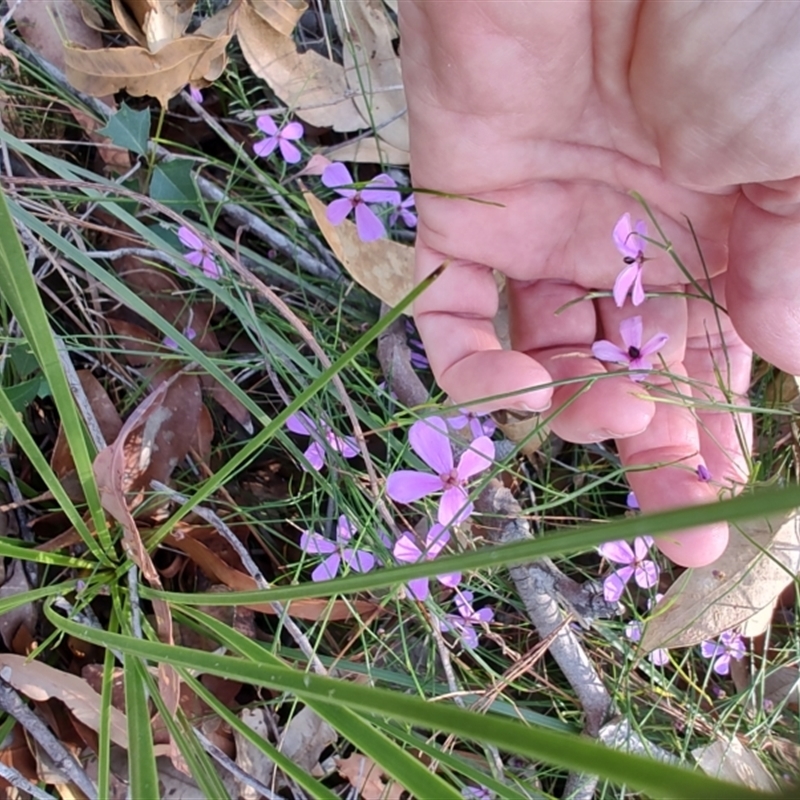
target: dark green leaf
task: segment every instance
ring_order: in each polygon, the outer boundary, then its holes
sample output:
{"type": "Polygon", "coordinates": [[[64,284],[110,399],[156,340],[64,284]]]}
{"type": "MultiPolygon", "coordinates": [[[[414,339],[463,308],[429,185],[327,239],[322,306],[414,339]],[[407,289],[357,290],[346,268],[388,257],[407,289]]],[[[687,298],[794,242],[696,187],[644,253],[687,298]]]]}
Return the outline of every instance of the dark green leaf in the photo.
{"type": "Polygon", "coordinates": [[[158,164],[155,168],[151,179],[150,190],[151,198],[183,214],[188,210],[198,210],[199,204],[198,193],[192,177],[192,166],[190,162],[181,160],[177,160],[158,164]]]}
{"type": "Polygon", "coordinates": [[[110,117],[107,125],[97,131],[101,135],[107,136],[116,145],[129,150],[139,155],[146,155],[150,129],[150,109],[144,109],[136,112],[124,103],[114,115],[110,117]]]}

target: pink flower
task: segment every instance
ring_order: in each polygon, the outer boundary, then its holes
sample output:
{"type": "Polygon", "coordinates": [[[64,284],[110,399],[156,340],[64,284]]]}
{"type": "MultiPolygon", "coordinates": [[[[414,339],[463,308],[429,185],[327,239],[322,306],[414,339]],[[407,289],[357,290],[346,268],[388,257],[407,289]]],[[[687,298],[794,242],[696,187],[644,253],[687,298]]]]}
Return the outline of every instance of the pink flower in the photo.
{"type": "Polygon", "coordinates": [[[259,129],[267,135],[265,138],[255,143],[253,149],[257,156],[264,157],[269,157],[278,146],[282,156],[287,163],[294,164],[299,162],[302,157],[301,151],[291,142],[302,138],[304,131],[302,124],[298,122],[290,122],[279,129],[271,115],[262,115],[257,118],[256,124],[259,129]]]}
{"type": "Polygon", "coordinates": [[[631,217],[629,213],[625,213],[616,223],[613,233],[613,239],[617,248],[624,257],[624,261],[627,266],[617,276],[613,289],[613,296],[617,306],[622,307],[628,294],[632,290],[631,297],[633,305],[637,306],[643,303],[645,299],[645,295],[642,283],[643,264],[646,259],[643,253],[647,231],[646,223],[642,220],[637,220],[634,228],[631,224],[631,217]]]}
{"type": "Polygon", "coordinates": [[[306,414],[299,412],[287,418],[286,425],[291,432],[316,438],[305,451],[304,455],[314,470],[320,470],[325,464],[325,449],[323,441],[335,451],[340,453],[346,458],[351,458],[357,455],[359,451],[355,440],[351,437],[340,437],[324,422],[316,423],[306,414]]]}
{"type": "Polygon", "coordinates": [[[466,800],[492,800],[494,796],[492,792],[481,784],[477,786],[470,786],[464,787],[461,791],[462,797],[466,800]]]}
{"type": "MultiPolygon", "coordinates": [[[[643,630],[643,624],[638,621],[633,621],[628,624],[625,629],[625,636],[630,640],[634,642],[639,642],[641,638],[643,630]]],[[[669,657],[668,650],[664,648],[658,648],[650,653],[648,657],[651,662],[657,666],[663,666],[669,662],[669,657]]],[[[663,594],[657,593],[654,600],[652,598],[647,600],[647,607],[648,611],[652,610],[653,606],[659,602],[663,598],[663,594]]]]}
{"type": "Polygon", "coordinates": [[[493,621],[494,611],[486,606],[476,612],[472,606],[473,594],[470,590],[456,593],[455,602],[458,614],[448,614],[440,624],[442,630],[455,632],[465,647],[473,650],[478,644],[478,635],[473,626],[493,621]]]}
{"type": "MultiPolygon", "coordinates": [[[[190,251],[185,255],[186,261],[196,267],[201,268],[206,277],[216,280],[220,278],[222,273],[220,268],[214,259],[208,246],[193,230],[186,226],[181,226],[178,230],[178,237],[181,243],[190,251]]],[[[179,267],[178,272],[183,275],[189,274],[179,267]]]]}
{"type": "Polygon", "coordinates": [[[482,435],[489,436],[493,435],[497,427],[494,421],[488,413],[479,413],[471,411],[467,409],[459,409],[459,414],[452,417],[446,418],[448,423],[454,430],[461,430],[468,426],[473,439],[482,435]],[[487,419],[480,419],[485,416],[487,419]]]}
{"type": "Polygon", "coordinates": [[[191,98],[198,104],[202,104],[203,100],[203,95],[200,89],[190,84],[188,88],[189,93],[191,98]]]}
{"type": "MultiPolygon", "coordinates": [[[[449,541],[450,533],[440,525],[434,523],[428,532],[423,550],[418,545],[415,535],[410,532],[405,532],[397,541],[393,549],[393,556],[402,563],[416,563],[422,560],[430,561],[436,558],[449,541]]],[[[410,581],[407,585],[410,595],[421,603],[429,596],[429,578],[418,578],[410,581]]],[[[461,573],[447,573],[435,576],[443,585],[453,588],[461,581],[461,573]]]]}
{"type": "Polygon", "coordinates": [[[395,207],[390,214],[388,221],[389,226],[393,226],[397,222],[398,218],[402,220],[406,227],[411,228],[416,227],[417,223],[417,215],[409,209],[415,208],[415,199],[412,193],[395,207]]]}
{"type": "Polygon", "coordinates": [[[474,440],[455,466],[452,447],[447,432],[447,424],[443,418],[434,417],[413,423],[409,432],[409,441],[414,452],[433,470],[435,474],[409,470],[399,470],[389,475],[387,481],[387,495],[397,502],[409,503],[439,491],[443,491],[437,517],[440,524],[445,526],[460,522],[467,518],[473,509],[465,487],[470,478],[490,467],[495,454],[494,444],[487,436],[480,436],[474,440]]]}
{"type": "Polygon", "coordinates": [[[701,463],[696,468],[697,479],[702,482],[708,482],[711,480],[711,476],[710,472],[706,466],[701,463]]]}
{"type": "Polygon", "coordinates": [[[623,566],[604,579],[604,597],[609,602],[617,602],[623,594],[626,585],[632,576],[641,588],[649,588],[655,585],[658,581],[660,570],[656,563],[646,558],[653,541],[650,536],[635,538],[633,550],[628,543],[624,541],[606,542],[597,549],[603,557],[612,562],[623,566]]]}
{"type": "Polygon", "coordinates": [[[327,166],[321,176],[322,183],[333,190],[342,197],[333,201],[327,207],[326,214],[328,221],[337,226],[354,210],[357,230],[360,239],[366,242],[381,238],[385,233],[384,225],[374,212],[370,209],[368,204],[387,203],[396,206],[400,205],[400,195],[392,178],[384,174],[380,174],[370,181],[363,189],[345,188],[353,184],[352,176],[344,164],[337,162],[327,166]]]}
{"type": "Polygon", "coordinates": [[[626,501],[627,507],[632,510],[640,510],[640,506],[637,498],[634,492],[630,491],[627,496],[626,501]]]}
{"type": "Polygon", "coordinates": [[[630,376],[633,381],[643,381],[646,376],[644,370],[652,370],[652,364],[648,357],[659,351],[668,341],[668,334],[659,333],[652,337],[646,344],[642,345],[643,326],[641,316],[636,316],[623,320],[620,324],[620,333],[625,349],[607,340],[596,341],[592,346],[592,354],[598,360],[622,364],[634,371],[630,376]]]}
{"type": "MultiPolygon", "coordinates": [[[[171,337],[168,336],[163,338],[163,345],[171,349],[176,350],[180,349],[177,341],[171,337]]],[[[191,341],[195,339],[197,335],[195,329],[187,325],[183,330],[184,336],[191,341]]]]}
{"type": "Polygon", "coordinates": [[[336,539],[335,543],[317,533],[305,531],[301,537],[299,546],[303,552],[313,555],[328,555],[313,571],[311,576],[313,583],[336,577],[342,564],[355,571],[364,573],[369,571],[376,565],[376,559],[374,555],[349,546],[356,531],[346,516],[342,515],[338,519],[336,539]]]}
{"type": "Polygon", "coordinates": [[[713,659],[712,670],[720,675],[728,675],[730,671],[730,662],[732,658],[737,661],[742,659],[747,651],[742,637],[731,631],[726,631],[720,635],[718,642],[708,641],[701,642],[701,653],[704,658],[713,659]]]}

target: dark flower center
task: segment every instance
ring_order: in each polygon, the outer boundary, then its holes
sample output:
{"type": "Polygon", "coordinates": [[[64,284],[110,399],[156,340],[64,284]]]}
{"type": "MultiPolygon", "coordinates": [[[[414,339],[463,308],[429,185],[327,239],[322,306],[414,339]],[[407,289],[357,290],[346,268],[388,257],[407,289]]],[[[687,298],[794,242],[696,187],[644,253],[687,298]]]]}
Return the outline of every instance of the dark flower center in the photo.
{"type": "Polygon", "coordinates": [[[639,348],[632,346],[628,347],[628,354],[631,359],[637,359],[641,356],[639,348]]]}
{"type": "Polygon", "coordinates": [[[461,482],[459,478],[457,470],[453,467],[449,472],[441,473],[439,477],[445,489],[445,490],[459,486],[461,482]]]}

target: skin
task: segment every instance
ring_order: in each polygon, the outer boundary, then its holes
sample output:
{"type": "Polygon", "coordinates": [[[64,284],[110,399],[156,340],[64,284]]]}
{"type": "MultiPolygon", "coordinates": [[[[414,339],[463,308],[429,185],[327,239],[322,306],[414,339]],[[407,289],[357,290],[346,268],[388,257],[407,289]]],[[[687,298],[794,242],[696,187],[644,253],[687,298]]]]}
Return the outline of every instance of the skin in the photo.
{"type": "MultiPolygon", "coordinates": [[[[448,258],[452,263],[416,304],[415,317],[437,380],[457,404],[514,391],[514,397],[480,403],[478,409],[555,410],[574,397],[551,425],[559,436],[578,443],[614,438],[643,511],[713,501],[720,488],[745,481],[752,424],[748,415],[701,410],[692,402],[723,398],[717,375],[742,403],[750,381],[751,349],[786,371],[800,373],[800,109],[800,4],[777,2],[655,2],[570,0],[555,2],[403,0],[400,4],[403,68],[410,118],[414,186],[489,201],[497,206],[418,193],[417,278],[423,278],[448,258]],[[627,210],[635,220],[646,216],[628,191],[642,194],[688,269],[731,315],[716,316],[709,302],[674,296],[651,296],[639,307],[616,307],[609,293],[623,264],[610,235],[616,221],[627,210]],[[623,376],[604,378],[581,394],[577,385],[546,387],[553,380],[606,374],[607,366],[591,358],[591,342],[604,337],[620,344],[619,321],[638,313],[644,318],[644,342],[660,331],[671,337],[662,352],[667,367],[640,385],[623,376]],[[492,323],[499,301],[491,268],[506,275],[513,351],[501,351],[492,323]],[[605,298],[576,302],[557,316],[554,311],[592,290],[609,292],[605,298]],[[699,483],[693,470],[701,462],[708,466],[715,483],[699,483]],[[686,222],[687,215],[699,237],[706,273],[686,222]],[[676,393],[687,395],[687,403],[674,403],[676,393]]],[[[658,547],[679,565],[698,566],[713,562],[727,546],[727,526],[719,524],[664,537],[658,547]]],[[[666,253],[648,244],[643,284],[648,292],[686,292],[686,279],[666,253]]]]}

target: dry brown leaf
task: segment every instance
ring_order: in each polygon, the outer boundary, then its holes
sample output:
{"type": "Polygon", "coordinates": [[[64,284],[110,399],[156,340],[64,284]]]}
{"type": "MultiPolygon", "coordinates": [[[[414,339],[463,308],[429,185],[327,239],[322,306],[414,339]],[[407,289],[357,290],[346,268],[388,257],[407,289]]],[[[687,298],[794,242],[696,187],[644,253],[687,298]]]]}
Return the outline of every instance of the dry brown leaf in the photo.
{"type": "Polygon", "coordinates": [[[93,96],[112,94],[123,89],[133,96],[151,95],[164,105],[188,83],[197,83],[218,77],[224,64],[225,51],[235,28],[237,13],[241,0],[235,0],[201,25],[195,33],[167,43],[154,53],[141,46],[98,49],[85,49],[69,44],[65,47],[66,75],[74,87],[93,96]]]}
{"type": "Polygon", "coordinates": [[[143,34],[146,45],[150,51],[155,53],[168,43],[182,37],[191,21],[195,0],[125,0],[125,3],[132,13],[139,27],[143,34]]]}
{"type": "Polygon", "coordinates": [[[141,47],[146,47],[147,43],[145,35],[136,19],[127,6],[122,0],[111,0],[111,9],[115,19],[122,31],[132,39],[141,47]]]}
{"type": "Polygon", "coordinates": [[[310,774],[320,774],[318,770],[319,757],[326,748],[337,741],[338,735],[335,729],[314,711],[308,707],[303,707],[291,720],[285,728],[281,741],[281,750],[285,756],[310,774]]]}
{"type": "MultiPolygon", "coordinates": [[[[235,591],[253,591],[259,588],[252,577],[229,566],[212,550],[204,544],[188,536],[178,537],[170,534],[165,541],[171,546],[180,550],[190,557],[208,576],[235,591]]],[[[340,621],[351,619],[355,614],[366,616],[378,610],[378,606],[370,601],[360,600],[345,602],[341,600],[330,601],[326,598],[310,598],[291,601],[287,606],[287,613],[294,618],[315,621],[323,618],[329,621],[340,621]]],[[[272,605],[267,603],[247,603],[242,606],[262,613],[271,614],[276,613],[272,605]]]]}
{"type": "Polygon", "coordinates": [[[646,653],[660,647],[687,647],[718,636],[722,632],[735,628],[772,605],[775,599],[794,578],[800,568],[800,515],[793,513],[784,517],[746,523],[738,530],[732,527],[730,542],[722,557],[709,566],[685,571],[670,588],[655,609],[644,631],[641,646],[646,653]]]}
{"type": "Polygon", "coordinates": [[[344,43],[343,58],[347,83],[353,95],[353,101],[362,117],[364,128],[374,127],[378,137],[404,156],[400,163],[408,164],[409,139],[407,106],[403,89],[400,61],[392,44],[398,33],[386,13],[381,0],[363,0],[357,3],[333,3],[331,9],[341,38],[344,43]]]}
{"type": "Polygon", "coordinates": [[[283,35],[264,20],[247,2],[240,10],[237,35],[242,52],[254,74],[265,80],[275,94],[303,120],[317,127],[331,127],[337,131],[346,132],[360,129],[364,123],[348,94],[348,88],[343,67],[311,50],[300,54],[292,39],[283,35]]]}
{"type": "Polygon", "coordinates": [[[354,280],[389,306],[395,307],[414,287],[414,248],[384,238],[366,243],[359,238],[355,224],[347,220],[335,227],[327,220],[324,203],[309,192],[304,192],[304,196],[323,236],[336,256],[354,280]]]}
{"type": "Polygon", "coordinates": [[[300,18],[308,7],[306,0],[248,0],[253,10],[265,21],[285,37],[290,37],[300,18]]]}
{"type": "Polygon", "coordinates": [[[388,783],[384,776],[383,770],[371,759],[359,753],[354,753],[348,757],[337,761],[337,770],[341,777],[345,778],[364,800],[401,800],[404,790],[397,782],[388,783]]]}
{"type": "MultiPolygon", "coordinates": [[[[8,654],[0,654],[0,675],[18,691],[35,701],[41,702],[53,698],[62,701],[79,720],[94,731],[99,731],[101,707],[101,696],[83,679],[75,675],[58,670],[39,661],[30,661],[23,656],[8,654]]],[[[123,748],[128,748],[127,724],[124,714],[114,707],[108,709],[110,720],[109,728],[111,740],[123,748]]]]}
{"type": "Polygon", "coordinates": [[[400,166],[407,166],[410,162],[410,155],[408,151],[395,147],[387,142],[371,137],[361,139],[357,138],[338,147],[329,154],[332,159],[339,161],[380,164],[385,163],[400,166]]]}
{"type": "Polygon", "coordinates": [[[735,737],[727,741],[718,740],[707,746],[693,750],[692,755],[706,774],[729,782],[746,786],[753,789],[772,793],[777,792],[779,787],[756,755],[735,737]]]}
{"type": "Polygon", "coordinates": [[[797,712],[800,704],[800,669],[793,667],[781,667],[771,672],[765,676],[763,683],[759,688],[759,695],[763,702],[769,702],[776,706],[785,703],[789,709],[797,712]]]}
{"type": "MultiPolygon", "coordinates": [[[[35,632],[38,617],[35,605],[31,602],[27,602],[12,609],[0,615],[0,633],[7,649],[14,650],[13,643],[15,637],[21,626],[25,626],[28,630],[27,637],[35,632]]],[[[4,581],[0,589],[0,599],[2,599],[27,592],[32,588],[29,582],[21,561],[14,559],[7,570],[4,581]]]]}
{"type": "MultiPolygon", "coordinates": [[[[233,733],[236,745],[236,763],[249,776],[255,778],[265,785],[270,785],[274,768],[274,762],[266,756],[262,750],[258,748],[234,728],[233,733]]],[[[239,713],[239,717],[246,726],[269,742],[270,732],[265,715],[271,712],[261,707],[255,708],[245,708],[239,713]]],[[[261,796],[254,788],[243,782],[239,782],[239,795],[242,800],[260,800],[261,796]]]]}

